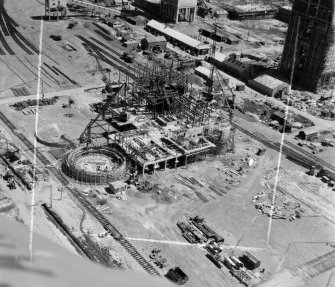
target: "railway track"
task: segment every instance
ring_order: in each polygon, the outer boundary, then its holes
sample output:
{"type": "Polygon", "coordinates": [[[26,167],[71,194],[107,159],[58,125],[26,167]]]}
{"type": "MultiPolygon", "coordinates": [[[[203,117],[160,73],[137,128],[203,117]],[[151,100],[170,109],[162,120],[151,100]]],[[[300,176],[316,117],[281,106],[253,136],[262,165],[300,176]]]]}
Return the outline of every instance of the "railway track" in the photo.
{"type": "MultiPolygon", "coordinates": [[[[5,9],[4,4],[4,0],[0,0],[0,25],[2,30],[6,36],[11,36],[11,37],[20,48],[24,50],[27,54],[31,55],[35,54],[33,53],[39,54],[39,50],[29,41],[15,28],[19,26],[10,16],[9,16],[5,9]]],[[[10,55],[14,55],[14,53],[8,45],[6,41],[3,36],[2,38],[0,35],[0,39],[5,48],[8,52],[10,55]]]]}
{"type": "MultiPolygon", "coordinates": [[[[299,147],[287,141],[284,141],[284,145],[282,147],[282,152],[290,159],[296,162],[305,168],[309,168],[313,165],[323,170],[326,175],[335,180],[335,167],[319,158],[313,155],[299,147]]],[[[277,151],[280,151],[280,143],[272,141],[262,135],[257,133],[253,133],[243,128],[237,124],[233,122],[233,126],[247,135],[264,144],[264,145],[277,151]]]]}
{"type": "Polygon", "coordinates": [[[112,66],[116,68],[126,75],[129,76],[129,78],[134,79],[135,79],[134,69],[127,67],[127,66],[122,60],[103,49],[84,37],[80,35],[76,35],[79,39],[83,41],[85,45],[91,49],[97,54],[99,59],[112,66]],[[113,61],[109,60],[112,59],[113,61]]]}
{"type": "MultiPolygon", "coordinates": [[[[90,37],[90,39],[91,39],[101,46],[105,48],[109,51],[113,53],[119,57],[119,59],[122,55],[123,54],[110,47],[104,43],[94,37],[90,37]]],[[[143,71],[147,70],[147,67],[141,65],[137,63],[136,64],[137,69],[139,69],[143,71]]],[[[132,70],[134,68],[127,65],[125,65],[121,60],[120,63],[122,63],[128,68],[132,70]]]]}
{"type": "MultiPolygon", "coordinates": [[[[3,7],[1,5],[1,1],[0,3],[0,25],[2,32],[0,30],[0,40],[4,48],[9,54],[10,55],[15,55],[14,51],[11,48],[8,44],[4,36],[9,36],[9,32],[5,23],[3,16],[3,12],[1,12],[3,7]]],[[[3,52],[4,54],[4,51],[3,52]]]]}
{"type": "MultiPolygon", "coordinates": [[[[36,156],[40,162],[44,164],[52,174],[56,178],[66,187],[68,191],[72,193],[85,209],[89,211],[112,236],[116,240],[121,244],[124,248],[140,265],[145,271],[154,276],[160,276],[156,269],[140,254],[137,250],[121,233],[109,220],[92,205],[92,203],[87,200],[78,189],[69,186],[71,182],[54,166],[52,164],[42,153],[37,150],[36,152],[36,156]]],[[[0,119],[5,123],[7,127],[13,131],[17,130],[14,124],[0,111],[0,119]]],[[[33,151],[34,147],[30,141],[26,137],[20,133],[15,133],[20,140],[24,143],[29,150],[33,151]]]]}

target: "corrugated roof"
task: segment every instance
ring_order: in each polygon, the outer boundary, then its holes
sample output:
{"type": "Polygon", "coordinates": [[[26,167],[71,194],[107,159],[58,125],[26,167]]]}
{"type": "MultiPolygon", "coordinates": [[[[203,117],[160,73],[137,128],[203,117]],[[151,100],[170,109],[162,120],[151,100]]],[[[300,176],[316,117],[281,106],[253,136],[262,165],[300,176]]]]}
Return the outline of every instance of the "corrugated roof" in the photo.
{"type": "Polygon", "coordinates": [[[147,23],[147,26],[156,30],[167,36],[168,36],[188,45],[189,46],[199,49],[210,49],[210,46],[203,43],[191,37],[173,29],[168,27],[164,24],[161,23],[154,20],[152,20],[147,23]]]}
{"type": "Polygon", "coordinates": [[[243,72],[248,69],[249,69],[250,65],[246,63],[244,63],[233,58],[230,58],[225,60],[224,59],[223,64],[226,66],[239,71],[242,72],[243,72]]]}
{"type": "Polygon", "coordinates": [[[165,42],[166,40],[167,39],[163,36],[161,36],[153,37],[150,36],[145,38],[149,44],[150,43],[165,42]]]}

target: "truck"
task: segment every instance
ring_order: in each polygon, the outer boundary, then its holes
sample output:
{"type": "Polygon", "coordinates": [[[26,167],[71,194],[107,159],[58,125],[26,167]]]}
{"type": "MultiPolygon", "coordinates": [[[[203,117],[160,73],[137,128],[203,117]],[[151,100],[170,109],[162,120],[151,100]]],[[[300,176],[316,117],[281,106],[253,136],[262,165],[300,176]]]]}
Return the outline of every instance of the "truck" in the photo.
{"type": "Polygon", "coordinates": [[[169,270],[165,276],[170,280],[178,284],[178,285],[182,285],[186,283],[188,280],[188,276],[182,271],[180,267],[170,268],[169,270]]]}

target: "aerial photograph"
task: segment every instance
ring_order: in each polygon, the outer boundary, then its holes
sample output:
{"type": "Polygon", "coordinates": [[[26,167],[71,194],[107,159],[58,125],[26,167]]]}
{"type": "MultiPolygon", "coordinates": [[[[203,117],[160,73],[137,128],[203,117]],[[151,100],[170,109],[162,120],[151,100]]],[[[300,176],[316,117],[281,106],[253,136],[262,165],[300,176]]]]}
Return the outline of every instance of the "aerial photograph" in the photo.
{"type": "Polygon", "coordinates": [[[0,0],[0,287],[107,287],[165,287],[181,285],[188,287],[335,287],[335,0],[0,0]]]}

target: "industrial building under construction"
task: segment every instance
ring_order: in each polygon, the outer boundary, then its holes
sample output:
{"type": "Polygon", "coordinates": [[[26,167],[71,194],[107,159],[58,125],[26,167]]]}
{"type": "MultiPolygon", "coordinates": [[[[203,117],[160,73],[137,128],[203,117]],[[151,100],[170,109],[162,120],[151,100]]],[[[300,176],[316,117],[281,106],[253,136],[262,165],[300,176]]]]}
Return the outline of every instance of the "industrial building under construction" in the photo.
{"type": "Polygon", "coordinates": [[[63,164],[63,170],[66,174],[80,182],[100,184],[105,184],[112,179],[114,180],[120,178],[120,168],[116,169],[119,176],[113,177],[113,168],[105,167],[105,173],[110,175],[104,177],[100,167],[96,177],[93,173],[82,171],[76,162],[87,156],[107,157],[118,166],[123,165],[123,160],[120,155],[110,156],[110,152],[106,152],[106,145],[118,154],[123,152],[142,173],[159,169],[173,168],[206,158],[207,154],[211,154],[224,150],[233,150],[232,131],[228,115],[225,121],[221,113],[216,113],[215,109],[205,97],[191,89],[184,74],[170,69],[162,69],[156,66],[151,70],[147,70],[137,74],[135,80],[131,83],[125,83],[108,96],[104,104],[98,107],[98,116],[89,123],[80,137],[81,142],[87,146],[80,150],[76,149],[67,155],[63,164]]]}

